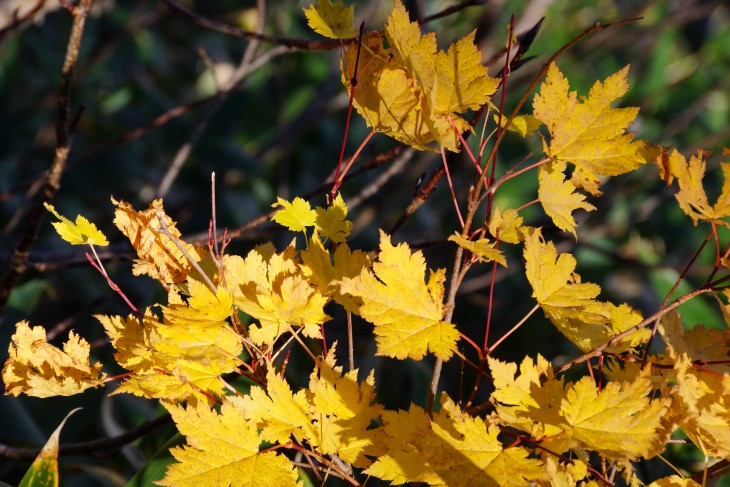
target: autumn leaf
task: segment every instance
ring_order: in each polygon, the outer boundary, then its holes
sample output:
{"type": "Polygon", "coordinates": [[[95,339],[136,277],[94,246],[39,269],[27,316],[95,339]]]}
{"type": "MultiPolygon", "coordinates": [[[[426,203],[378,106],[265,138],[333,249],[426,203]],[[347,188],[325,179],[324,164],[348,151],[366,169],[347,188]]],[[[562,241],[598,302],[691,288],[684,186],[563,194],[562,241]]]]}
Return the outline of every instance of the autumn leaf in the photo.
{"type": "Polygon", "coordinates": [[[534,432],[541,430],[545,433],[544,446],[552,451],[563,452],[573,448],[592,450],[612,459],[624,462],[641,457],[649,458],[661,452],[665,444],[657,433],[662,427],[662,420],[672,402],[668,398],[650,399],[652,385],[648,371],[632,382],[610,382],[599,388],[590,377],[583,377],[577,383],[566,384],[554,377],[550,366],[539,356],[536,366],[528,357],[520,367],[521,375],[516,378],[508,376],[516,370],[515,364],[508,366],[495,359],[489,359],[490,369],[496,377],[494,399],[500,419],[521,429],[534,432]],[[532,428],[524,428],[529,421],[535,424],[532,428]]]}
{"type": "Polygon", "coordinates": [[[115,393],[131,393],[139,396],[177,401],[187,400],[192,403],[205,398],[201,392],[218,396],[224,392],[225,385],[220,377],[235,370],[239,363],[237,357],[242,351],[241,339],[225,321],[232,311],[232,298],[226,290],[219,288],[215,295],[203,284],[196,281],[188,281],[188,288],[191,294],[185,301],[171,293],[173,303],[161,307],[164,319],[161,323],[149,310],[145,314],[141,326],[139,317],[95,316],[103,325],[117,351],[115,357],[120,365],[135,373],[124,380],[115,393]]]}
{"type": "Polygon", "coordinates": [[[495,243],[485,238],[481,238],[475,241],[470,240],[465,238],[457,232],[453,235],[449,236],[448,240],[454,242],[459,246],[467,250],[476,256],[480,262],[487,262],[494,261],[506,267],[507,267],[506,259],[499,249],[495,248],[495,243]]]}
{"type": "Polygon", "coordinates": [[[596,210],[595,206],[585,202],[587,196],[575,192],[576,188],[569,180],[565,180],[564,172],[567,166],[565,162],[553,162],[541,166],[538,175],[538,197],[546,213],[552,220],[555,225],[562,230],[572,233],[575,238],[578,238],[575,229],[577,225],[572,213],[579,209],[589,211],[596,210]]]}
{"type": "Polygon", "coordinates": [[[324,247],[316,231],[308,242],[307,249],[301,252],[301,271],[308,280],[315,285],[318,291],[323,295],[331,298],[350,312],[356,312],[362,304],[361,299],[341,292],[339,282],[344,278],[353,278],[358,276],[363,268],[370,266],[370,259],[366,253],[359,250],[352,251],[346,243],[339,244],[332,257],[324,247]]]}
{"type": "Polygon", "coordinates": [[[260,452],[260,446],[263,440],[260,436],[255,423],[245,416],[241,403],[241,398],[233,396],[224,398],[220,413],[204,404],[184,407],[166,404],[178,429],[186,437],[187,445],[169,450],[178,462],[169,466],[164,478],[156,483],[161,486],[178,487],[199,487],[229,485],[244,487],[292,486],[303,485],[297,479],[297,472],[290,460],[274,451],[260,452]]]}
{"type": "Polygon", "coordinates": [[[721,193],[714,206],[710,204],[702,183],[705,175],[706,165],[702,152],[698,151],[697,155],[691,157],[689,162],[675,149],[669,156],[669,165],[673,175],[678,179],[679,190],[675,195],[681,209],[692,219],[695,227],[699,221],[706,221],[715,224],[730,227],[730,223],[723,219],[730,216],[730,162],[721,163],[724,180],[721,193]]]}
{"type": "Polygon", "coordinates": [[[44,202],[44,207],[61,221],[52,223],[57,232],[62,239],[74,245],[89,244],[89,245],[108,246],[108,241],[104,234],[98,230],[96,226],[83,216],[77,215],[76,224],[59,214],[52,205],[44,202]]]}
{"type": "Polygon", "coordinates": [[[595,177],[599,175],[619,175],[633,170],[647,162],[644,141],[633,141],[633,134],[625,132],[638,113],[638,108],[610,108],[611,102],[625,94],[628,89],[628,66],[600,82],[596,82],[591,89],[588,98],[578,98],[576,92],[570,92],[568,81],[553,62],[549,67],[547,76],[533,102],[534,116],[546,125],[550,133],[549,145],[543,141],[546,154],[553,159],[572,163],[580,170],[595,177]]]}
{"type": "Polygon", "coordinates": [[[709,330],[699,325],[689,330],[685,330],[678,312],[674,311],[662,317],[660,329],[669,354],[674,361],[674,369],[676,384],[673,391],[675,408],[679,409],[678,424],[705,455],[725,458],[730,456],[730,368],[727,364],[729,350],[730,330],[709,330]]]}
{"type": "Polygon", "coordinates": [[[383,407],[375,404],[374,374],[373,370],[361,383],[357,381],[358,373],[357,369],[342,374],[342,367],[335,365],[335,344],[328,355],[318,362],[317,366],[310,376],[309,389],[307,394],[310,407],[308,412],[312,421],[307,438],[322,454],[337,454],[342,460],[362,469],[370,465],[372,461],[366,456],[377,456],[385,452],[378,438],[379,432],[372,429],[372,424],[383,412],[383,407]]]}
{"type": "Polygon", "coordinates": [[[321,338],[320,325],[331,318],[322,311],[328,300],[299,270],[295,248],[291,246],[281,253],[275,253],[267,257],[254,248],[244,259],[238,256],[225,256],[223,262],[225,278],[228,288],[232,295],[235,306],[242,311],[259,320],[260,326],[252,326],[249,330],[252,340],[258,344],[273,345],[274,341],[282,334],[301,327],[303,335],[314,338],[321,338]]]}
{"type": "Polygon", "coordinates": [[[173,238],[194,258],[199,260],[203,258],[194,246],[180,240],[181,234],[172,220],[164,212],[161,200],[154,200],[147,210],[137,212],[128,203],[111,198],[116,207],[114,224],[129,238],[130,242],[137,252],[139,259],[135,260],[133,268],[134,275],[147,275],[165,284],[173,283],[177,284],[184,281],[191,270],[192,266],[188,258],[175,243],[173,238]],[[160,215],[163,220],[172,239],[161,230],[160,215]]]}
{"type": "Polygon", "coordinates": [[[675,476],[665,477],[657,480],[648,485],[647,487],[701,487],[701,484],[698,483],[690,478],[684,478],[677,475],[673,475],[675,476]]]}
{"type": "Polygon", "coordinates": [[[421,252],[412,253],[406,244],[392,245],[389,236],[381,231],[381,239],[379,260],[373,264],[372,271],[364,268],[357,278],[344,278],[340,283],[341,291],[362,299],[363,304],[357,312],[364,318],[374,324],[377,346],[377,354],[402,359],[407,357],[419,360],[430,350],[439,358],[449,359],[455,349],[459,334],[453,324],[443,321],[444,270],[432,271],[428,280],[424,284],[425,260],[421,252]]]}
{"type": "Polygon", "coordinates": [[[355,27],[354,16],[354,6],[345,7],[342,1],[320,0],[316,4],[310,4],[308,8],[304,8],[304,13],[307,18],[309,26],[316,32],[326,37],[338,39],[351,38],[358,35],[358,31],[355,27]]]}
{"type": "Polygon", "coordinates": [[[459,134],[471,128],[467,121],[457,115],[468,109],[476,109],[487,102],[500,83],[497,79],[489,77],[486,69],[481,63],[481,54],[474,44],[474,31],[452,45],[445,51],[439,51],[434,33],[422,35],[417,23],[411,22],[400,0],[396,1],[383,31],[390,47],[384,48],[383,38],[378,32],[365,35],[360,52],[359,72],[354,73],[358,44],[348,46],[342,65],[342,79],[349,93],[352,89],[351,80],[357,74],[358,84],[354,94],[353,104],[369,126],[419,149],[429,149],[428,144],[433,141],[450,151],[459,151],[459,134]]]}
{"type": "MultiPolygon", "coordinates": [[[[521,115],[514,117],[509,126],[507,126],[507,130],[515,132],[524,137],[529,136],[542,125],[542,122],[532,115],[521,115]]],[[[504,128],[507,122],[507,117],[502,117],[501,126],[504,128]]],[[[499,122],[500,118],[496,113],[493,117],[495,122],[499,122]]]]}
{"type": "MultiPolygon", "coordinates": [[[[580,282],[580,277],[575,274],[576,260],[571,254],[566,253],[558,254],[553,243],[544,241],[539,231],[534,231],[525,237],[524,255],[526,266],[526,276],[533,289],[533,296],[551,321],[572,343],[585,352],[605,343],[613,337],[634,326],[643,320],[641,314],[624,304],[619,306],[595,300],[601,290],[597,284],[580,282]]],[[[639,329],[606,349],[614,353],[621,353],[644,342],[650,334],[649,330],[639,329]]]]}
{"type": "Polygon", "coordinates": [[[509,208],[502,212],[495,207],[491,218],[489,222],[489,230],[490,234],[500,241],[513,244],[517,244],[523,240],[525,232],[529,231],[530,227],[523,226],[523,219],[519,214],[516,209],[509,208]]]}
{"type": "Polygon", "coordinates": [[[347,207],[341,195],[338,193],[332,204],[328,208],[315,207],[316,216],[315,223],[315,228],[322,238],[328,238],[334,242],[339,243],[344,243],[351,232],[352,227],[352,223],[346,219],[347,215],[347,207]]]}
{"type": "Polygon", "coordinates": [[[277,210],[271,219],[292,231],[299,232],[305,232],[307,227],[313,226],[316,221],[317,215],[308,202],[298,196],[291,203],[281,198],[277,198],[277,203],[273,204],[272,207],[281,207],[281,209],[277,210]]]}
{"type": "Polygon", "coordinates": [[[528,457],[530,452],[523,447],[504,448],[498,438],[499,428],[487,425],[483,419],[466,414],[450,399],[444,394],[441,399],[441,410],[431,420],[424,410],[413,404],[408,411],[387,411],[383,413],[384,442],[388,447],[387,453],[379,457],[364,473],[390,482],[394,485],[410,482],[424,482],[432,486],[456,487],[463,486],[523,486],[546,476],[540,460],[528,457]]]}
{"type": "Polygon", "coordinates": [[[47,342],[45,329],[41,326],[31,327],[26,320],[17,323],[8,351],[9,355],[2,370],[2,376],[5,387],[5,393],[17,396],[22,393],[35,397],[71,396],[90,388],[102,387],[107,375],[101,372],[102,364],[98,362],[92,365],[89,360],[90,347],[88,342],[71,331],[69,337],[62,350],[47,342]]]}

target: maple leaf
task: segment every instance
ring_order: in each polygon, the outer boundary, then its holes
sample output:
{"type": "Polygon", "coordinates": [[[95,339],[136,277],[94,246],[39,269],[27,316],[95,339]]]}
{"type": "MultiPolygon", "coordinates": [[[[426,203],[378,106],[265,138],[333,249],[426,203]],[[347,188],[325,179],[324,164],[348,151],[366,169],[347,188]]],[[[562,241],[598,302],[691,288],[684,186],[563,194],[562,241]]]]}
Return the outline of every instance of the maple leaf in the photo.
{"type": "Polygon", "coordinates": [[[314,225],[318,214],[313,210],[308,202],[299,197],[295,198],[291,203],[281,198],[277,197],[277,203],[272,204],[272,207],[282,207],[282,209],[277,210],[271,219],[292,231],[299,232],[305,232],[306,228],[314,225]]]}
{"type": "Polygon", "coordinates": [[[116,316],[95,316],[103,325],[117,352],[115,356],[120,365],[136,374],[126,378],[115,393],[131,393],[139,396],[177,401],[187,400],[193,403],[202,398],[201,391],[218,395],[223,392],[225,385],[219,376],[233,371],[239,364],[237,357],[242,351],[241,338],[235,334],[225,320],[231,314],[232,298],[226,290],[219,288],[215,295],[204,285],[196,281],[188,281],[187,286],[191,294],[186,303],[171,293],[171,303],[161,307],[165,319],[162,323],[148,311],[144,314],[142,326],[138,317],[131,316],[126,319],[116,316]]]}
{"type": "Polygon", "coordinates": [[[358,35],[358,31],[355,27],[354,16],[354,6],[345,7],[341,1],[332,2],[331,0],[319,0],[316,5],[310,4],[308,8],[304,8],[304,13],[307,18],[309,26],[316,32],[326,37],[333,38],[351,38],[358,35]]]}
{"type": "Polygon", "coordinates": [[[270,368],[267,374],[266,390],[260,387],[252,387],[250,395],[242,399],[241,406],[247,417],[254,418],[263,438],[270,442],[287,443],[292,434],[300,440],[304,439],[321,454],[336,455],[341,459],[360,468],[366,467],[372,463],[367,456],[377,456],[384,451],[377,441],[377,430],[371,429],[371,423],[382,414],[382,406],[370,404],[375,400],[374,381],[372,372],[362,383],[357,383],[357,370],[342,375],[342,368],[335,366],[335,344],[324,359],[319,361],[310,378],[309,388],[293,393],[286,381],[270,368]]]}
{"type": "MultiPolygon", "coordinates": [[[[616,306],[611,303],[600,302],[593,299],[600,293],[600,287],[592,283],[581,283],[575,274],[576,260],[571,254],[566,253],[558,254],[553,243],[544,241],[539,231],[534,231],[525,237],[524,255],[526,264],[526,276],[533,289],[533,294],[546,315],[561,332],[582,351],[586,352],[606,342],[614,336],[641,322],[641,315],[627,305],[616,306]]],[[[621,353],[644,342],[651,332],[645,329],[639,329],[607,349],[615,353],[621,353]]]]}
{"type": "Polygon", "coordinates": [[[701,484],[698,483],[690,478],[684,478],[675,474],[674,476],[666,477],[657,480],[648,485],[647,487],[701,487],[701,484]]]}
{"type": "Polygon", "coordinates": [[[541,480],[546,475],[540,460],[527,457],[531,453],[522,447],[504,448],[497,437],[500,431],[496,426],[488,426],[483,419],[464,414],[455,403],[444,394],[441,399],[441,410],[430,418],[422,408],[412,404],[408,411],[387,411],[383,413],[383,430],[388,451],[374,462],[365,473],[396,484],[411,482],[423,482],[433,486],[523,486],[534,480],[541,480]]]}
{"type": "Polygon", "coordinates": [[[367,254],[359,250],[351,251],[346,243],[339,244],[332,257],[325,249],[316,231],[308,243],[307,249],[300,253],[302,261],[300,267],[301,271],[316,287],[321,294],[331,298],[350,312],[356,312],[362,304],[362,299],[341,293],[339,281],[345,278],[354,278],[360,274],[361,270],[371,264],[370,259],[367,254]]]}
{"type": "Polygon", "coordinates": [[[500,81],[489,77],[486,69],[481,63],[481,54],[474,44],[474,31],[453,44],[444,52],[438,50],[435,35],[431,33],[422,36],[417,23],[411,22],[400,0],[396,1],[383,31],[390,47],[385,49],[380,33],[372,33],[365,36],[360,49],[359,73],[354,73],[358,44],[352,44],[348,47],[342,63],[342,79],[349,93],[352,89],[351,81],[356,74],[359,83],[354,94],[353,104],[369,126],[416,148],[430,150],[426,145],[433,141],[450,151],[458,151],[460,133],[472,129],[467,121],[456,114],[469,109],[476,109],[487,102],[498,86],[500,81]]]}
{"type": "Polygon", "coordinates": [[[187,277],[192,267],[187,257],[173,241],[172,239],[163,233],[159,217],[161,215],[168,231],[193,258],[202,259],[201,255],[194,246],[180,240],[181,234],[174,223],[163,211],[162,200],[158,199],[153,201],[147,210],[137,212],[128,203],[111,198],[116,207],[114,223],[129,240],[140,258],[135,260],[133,268],[134,275],[147,275],[165,284],[173,283],[177,284],[183,282],[187,277]]]}
{"type": "Polygon", "coordinates": [[[226,283],[232,295],[235,306],[261,322],[259,326],[253,326],[248,330],[254,343],[271,345],[282,334],[290,331],[290,327],[301,327],[303,335],[314,338],[321,338],[320,325],[331,318],[322,311],[329,298],[320,293],[313,284],[302,275],[295,259],[296,249],[291,246],[282,253],[275,253],[267,257],[255,248],[244,259],[238,256],[224,256],[223,263],[226,283]]]}
{"type": "Polygon", "coordinates": [[[660,330],[670,356],[674,361],[676,384],[673,391],[675,406],[679,411],[677,423],[706,455],[721,457],[730,457],[730,366],[726,365],[729,351],[730,330],[708,330],[701,326],[697,326],[690,330],[685,330],[679,314],[676,310],[662,317],[660,330]],[[700,367],[695,367],[696,363],[704,364],[700,367]]]}
{"type": "Polygon", "coordinates": [[[506,259],[499,249],[495,248],[495,243],[485,238],[481,238],[475,241],[467,239],[457,232],[453,235],[449,236],[448,240],[454,242],[461,247],[467,250],[476,256],[480,262],[486,262],[495,261],[503,266],[507,267],[506,259]]]}
{"type": "Polygon", "coordinates": [[[495,238],[503,242],[515,244],[521,242],[524,238],[523,234],[531,228],[522,225],[523,219],[518,213],[516,209],[509,208],[502,212],[496,206],[489,223],[489,231],[495,238]]]}
{"type": "Polygon", "coordinates": [[[322,454],[336,454],[343,460],[359,468],[367,467],[372,463],[366,456],[376,456],[384,453],[382,446],[377,440],[379,433],[371,429],[371,423],[379,417],[383,411],[382,406],[375,405],[374,372],[370,372],[365,380],[358,384],[357,380],[358,370],[352,370],[343,375],[341,367],[335,365],[335,343],[326,357],[318,362],[310,377],[308,396],[310,417],[313,421],[309,429],[307,438],[322,454]]]}
{"type": "Polygon", "coordinates": [[[217,487],[223,485],[234,485],[244,487],[292,486],[303,485],[297,479],[297,472],[290,460],[274,451],[260,452],[260,446],[263,440],[257,430],[256,423],[248,420],[241,405],[241,397],[225,397],[219,413],[201,402],[195,406],[182,407],[166,404],[179,430],[186,438],[187,445],[169,450],[178,462],[167,467],[166,476],[155,484],[163,486],[217,487]]]}
{"type": "Polygon", "coordinates": [[[334,242],[339,243],[344,243],[351,232],[352,227],[352,223],[346,219],[347,213],[347,207],[339,192],[332,205],[327,208],[315,207],[316,217],[315,228],[319,234],[324,238],[328,238],[334,242]]]}
{"type": "Polygon", "coordinates": [[[721,163],[724,180],[721,194],[714,205],[710,205],[702,183],[705,174],[706,166],[702,151],[698,151],[697,155],[691,157],[688,163],[682,154],[675,150],[669,156],[669,165],[673,175],[678,179],[679,190],[675,195],[681,209],[692,219],[695,227],[700,220],[729,227],[730,225],[724,218],[730,216],[730,162],[721,163]]]}
{"type": "Polygon", "coordinates": [[[62,239],[74,245],[88,244],[93,245],[104,246],[108,246],[108,241],[104,234],[98,230],[96,226],[83,216],[78,215],[75,223],[64,217],[55,210],[54,206],[44,202],[44,207],[61,221],[52,223],[57,232],[62,239]]]}
{"type": "Polygon", "coordinates": [[[88,342],[71,331],[68,340],[61,350],[47,342],[45,329],[41,326],[31,327],[27,321],[19,321],[16,326],[8,351],[9,355],[2,370],[2,376],[6,393],[17,396],[23,393],[35,397],[71,396],[90,388],[102,387],[107,374],[101,373],[102,364],[98,362],[92,365],[89,360],[90,347],[88,342]]]}
{"type": "Polygon", "coordinates": [[[427,282],[423,281],[426,266],[424,257],[420,251],[412,253],[406,243],[392,246],[389,236],[381,231],[380,253],[371,270],[363,269],[357,278],[343,278],[339,283],[342,292],[362,299],[363,303],[357,313],[375,325],[374,331],[377,344],[377,354],[402,359],[407,357],[420,361],[429,349],[438,357],[446,360],[452,355],[459,335],[453,324],[443,321],[444,269],[432,271],[427,282]]]}
{"type": "Polygon", "coordinates": [[[609,458],[624,462],[641,457],[651,457],[661,452],[664,444],[656,433],[662,429],[662,420],[672,402],[667,398],[650,400],[652,386],[648,370],[630,382],[610,382],[599,389],[590,377],[584,377],[575,383],[565,385],[553,376],[552,369],[542,357],[538,357],[537,365],[528,358],[520,366],[521,374],[526,375],[526,379],[508,377],[517,369],[515,364],[508,366],[495,359],[490,359],[489,364],[495,378],[495,391],[493,398],[497,407],[497,413],[502,420],[521,429],[530,421],[538,424],[540,428],[527,428],[527,431],[539,429],[545,432],[544,446],[552,451],[561,452],[574,448],[596,451],[609,458]]]}
{"type": "Polygon", "coordinates": [[[555,225],[562,230],[570,232],[577,238],[575,229],[577,225],[572,215],[575,210],[582,209],[589,211],[596,210],[595,206],[585,202],[585,195],[575,192],[576,188],[574,184],[564,178],[564,172],[568,164],[562,162],[551,162],[540,167],[538,175],[538,197],[546,213],[552,220],[555,225]]]}
{"type": "Polygon", "coordinates": [[[546,154],[553,159],[572,163],[581,171],[594,177],[601,175],[619,175],[633,170],[648,161],[644,141],[633,141],[633,134],[625,132],[638,113],[638,108],[611,108],[610,103],[628,90],[628,66],[600,82],[596,82],[591,89],[588,97],[579,100],[575,92],[570,92],[568,81],[553,62],[549,67],[547,76],[533,102],[534,115],[547,126],[550,133],[550,144],[543,142],[546,154]]]}
{"type": "MultiPolygon", "coordinates": [[[[529,136],[542,125],[542,122],[532,115],[521,115],[514,117],[509,126],[507,126],[507,130],[515,132],[519,134],[523,137],[529,136]]],[[[502,117],[500,125],[504,128],[507,122],[507,117],[502,117]]],[[[500,118],[496,113],[493,117],[495,122],[500,122],[500,118]]]]}

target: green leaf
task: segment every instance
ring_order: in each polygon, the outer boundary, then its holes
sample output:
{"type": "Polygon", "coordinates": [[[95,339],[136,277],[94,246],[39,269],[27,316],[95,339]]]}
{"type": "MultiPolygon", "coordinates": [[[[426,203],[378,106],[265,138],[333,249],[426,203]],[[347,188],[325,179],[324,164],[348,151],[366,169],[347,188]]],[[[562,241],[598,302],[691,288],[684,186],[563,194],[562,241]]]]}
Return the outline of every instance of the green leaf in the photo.
{"type": "Polygon", "coordinates": [[[60,424],[52,434],[33,463],[20,482],[19,487],[58,487],[59,483],[58,474],[58,457],[60,433],[67,419],[73,414],[82,408],[76,408],[68,413],[60,424]]]}
{"type": "Polygon", "coordinates": [[[128,481],[125,487],[151,487],[155,486],[154,482],[161,480],[165,475],[168,466],[176,461],[170,452],[170,449],[176,446],[181,446],[185,444],[185,438],[181,434],[177,433],[168,440],[147,462],[133,478],[128,481]]]}

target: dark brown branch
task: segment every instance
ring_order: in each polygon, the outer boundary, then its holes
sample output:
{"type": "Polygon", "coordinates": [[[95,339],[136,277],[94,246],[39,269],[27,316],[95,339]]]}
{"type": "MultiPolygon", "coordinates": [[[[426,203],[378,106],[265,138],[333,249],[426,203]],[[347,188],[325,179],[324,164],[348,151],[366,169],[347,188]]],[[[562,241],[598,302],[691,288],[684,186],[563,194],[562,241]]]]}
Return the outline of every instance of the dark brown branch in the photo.
{"type": "Polygon", "coordinates": [[[11,254],[9,264],[0,282],[0,324],[11,291],[18,276],[26,271],[26,264],[29,251],[36,238],[41,221],[45,211],[43,204],[52,200],[60,186],[60,180],[66,164],[70,150],[72,139],[70,130],[71,116],[71,103],[70,99],[73,77],[86,18],[91,5],[91,0],[82,0],[78,7],[73,8],[72,13],[74,19],[61,74],[61,82],[59,90],[58,112],[56,126],[56,145],[55,156],[41,191],[41,198],[37,199],[27,218],[27,222],[16,242],[11,254]]]}
{"type": "MultiPolygon", "coordinates": [[[[115,450],[133,442],[151,431],[171,422],[172,418],[169,414],[164,414],[152,420],[148,421],[133,429],[127,432],[117,436],[88,441],[60,445],[59,456],[86,454],[87,455],[97,455],[115,450]]],[[[34,460],[40,451],[40,448],[18,448],[7,445],[0,444],[0,457],[16,460],[34,460]]]]}
{"type": "Polygon", "coordinates": [[[222,22],[205,17],[182,6],[173,0],[161,0],[174,11],[188,18],[198,25],[205,28],[243,39],[256,40],[272,43],[298,49],[311,50],[330,50],[339,48],[343,43],[348,44],[356,39],[348,39],[325,41],[316,41],[301,39],[276,36],[244,30],[222,22]]]}
{"type": "Polygon", "coordinates": [[[5,37],[26,23],[32,20],[36,13],[38,13],[43,7],[48,0],[38,0],[34,6],[23,16],[17,16],[19,9],[16,9],[11,22],[0,30],[0,44],[3,42],[5,37]]]}

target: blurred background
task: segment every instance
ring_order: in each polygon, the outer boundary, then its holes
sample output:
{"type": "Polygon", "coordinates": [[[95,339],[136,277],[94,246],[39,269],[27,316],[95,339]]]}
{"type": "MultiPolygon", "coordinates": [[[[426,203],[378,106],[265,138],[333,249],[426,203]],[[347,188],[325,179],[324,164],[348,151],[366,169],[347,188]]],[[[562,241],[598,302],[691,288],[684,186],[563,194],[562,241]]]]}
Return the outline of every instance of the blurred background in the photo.
{"type": "MultiPolygon", "coordinates": [[[[131,248],[113,225],[112,195],[142,209],[159,196],[189,242],[205,239],[211,215],[211,172],[216,174],[218,228],[227,227],[235,236],[229,252],[242,253],[269,239],[282,249],[293,237],[265,219],[277,197],[307,196],[314,205],[324,205],[325,182],[336,166],[345,127],[347,100],[339,75],[339,48],[324,50],[289,48],[268,41],[252,47],[249,40],[200,25],[162,1],[95,0],[85,29],[72,91],[72,113],[82,111],[75,130],[72,151],[53,204],[67,218],[82,213],[104,231],[113,244],[103,251],[111,276],[140,308],[165,299],[164,291],[151,279],[131,277],[131,248]]],[[[700,149],[712,151],[707,171],[718,167],[723,147],[730,146],[730,8],[720,0],[650,1],[503,0],[482,2],[425,24],[424,30],[436,32],[441,48],[477,28],[477,41],[494,77],[501,70],[510,16],[514,14],[517,35],[546,18],[528,54],[536,57],[511,73],[504,108],[509,113],[549,56],[593,24],[639,18],[588,37],[560,57],[557,63],[580,95],[587,96],[590,85],[629,64],[631,89],[619,105],[642,107],[632,130],[648,142],[672,146],[688,156],[700,149]]],[[[634,173],[604,181],[602,198],[589,200],[598,210],[580,214],[578,240],[556,231],[535,205],[524,211],[526,224],[542,225],[561,251],[575,252],[583,279],[603,286],[602,299],[630,303],[646,314],[654,312],[705,236],[674,204],[673,194],[657,176],[657,166],[649,165],[634,173]]],[[[56,0],[0,0],[0,267],[3,271],[55,153],[54,127],[61,70],[72,19],[56,0]]],[[[60,241],[46,217],[30,253],[30,267],[16,282],[0,326],[0,361],[4,361],[15,322],[24,319],[47,328],[54,344],[65,340],[70,327],[92,343],[94,358],[106,364],[109,374],[120,373],[93,313],[126,314],[128,309],[84,259],[82,250],[60,241]]],[[[43,399],[0,396],[0,445],[39,448],[69,410],[82,406],[62,433],[62,444],[118,435],[162,414],[156,402],[125,396],[107,396],[110,389],[68,398],[43,399]]],[[[378,133],[365,148],[342,191],[355,224],[351,246],[368,250],[377,248],[378,228],[390,229],[402,216],[422,178],[428,179],[442,164],[438,154],[402,150],[396,141],[378,133]]],[[[263,17],[254,0],[180,1],[197,15],[238,29],[303,40],[324,40],[308,28],[302,10],[310,1],[266,1],[263,17]]],[[[123,486],[176,431],[166,423],[126,447],[62,458],[62,486],[123,486]]],[[[362,377],[375,367],[379,399],[390,408],[406,408],[412,402],[424,404],[432,370],[430,362],[398,362],[375,357],[370,325],[356,320],[356,362],[362,377]]],[[[443,241],[459,227],[445,179],[427,201],[396,230],[393,239],[423,249],[430,267],[453,267],[454,246],[443,241]]],[[[534,305],[518,248],[506,249],[510,266],[497,272],[490,343],[514,326],[534,305]]],[[[539,353],[560,364],[579,354],[538,312],[494,354],[511,361],[539,353]]],[[[453,321],[478,344],[484,340],[491,265],[475,265],[460,289],[453,321]]],[[[498,176],[513,166],[538,161],[542,150],[540,138],[507,134],[498,156],[498,176]]],[[[536,198],[537,182],[533,172],[501,186],[495,199],[498,208],[518,207],[536,198]]],[[[456,359],[447,364],[440,384],[456,400],[469,396],[474,376],[456,359]]],[[[697,299],[681,307],[686,322],[725,327],[716,301],[697,299]]],[[[390,0],[355,2],[357,21],[365,21],[367,29],[380,29],[393,4],[390,0]]],[[[474,177],[472,163],[462,154],[450,166],[457,196],[463,202],[474,177]]],[[[422,19],[460,2],[403,0],[413,19],[422,19]]],[[[702,459],[692,448],[677,446],[666,455],[677,466],[694,472],[702,459]]],[[[690,272],[683,293],[704,282],[715,254],[706,250],[690,272]]],[[[0,478],[14,485],[31,463],[0,457],[0,478]]],[[[293,381],[305,384],[312,364],[294,351],[287,370],[293,381]]],[[[345,154],[352,154],[370,131],[354,114],[345,154]]],[[[672,473],[657,460],[638,467],[645,479],[672,473]]],[[[334,312],[327,338],[344,340],[343,317],[334,312]]],[[[715,172],[705,180],[709,195],[718,195],[723,179],[715,172]]],[[[477,395],[477,402],[488,399],[487,387],[477,395]]],[[[486,134],[495,127],[489,119],[486,134]]]]}

